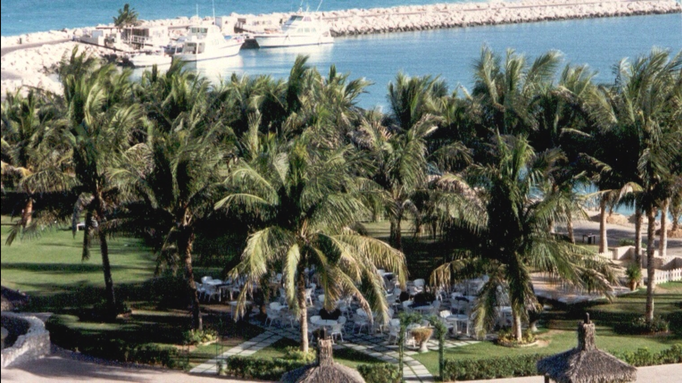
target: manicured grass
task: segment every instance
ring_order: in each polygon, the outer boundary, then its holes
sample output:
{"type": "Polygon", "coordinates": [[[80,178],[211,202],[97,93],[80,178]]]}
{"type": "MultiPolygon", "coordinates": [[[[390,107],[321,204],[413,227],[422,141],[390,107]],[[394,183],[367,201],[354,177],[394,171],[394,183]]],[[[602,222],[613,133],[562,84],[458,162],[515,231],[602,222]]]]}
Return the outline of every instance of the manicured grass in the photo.
{"type": "MultiPolygon", "coordinates": [[[[33,296],[48,296],[86,288],[104,289],[101,257],[97,240],[93,238],[90,260],[82,260],[83,231],[79,232],[74,238],[69,229],[47,229],[34,238],[17,239],[11,246],[5,244],[10,222],[9,217],[3,216],[1,234],[2,238],[1,251],[2,285],[29,293],[33,296]]],[[[114,237],[109,240],[109,250],[114,284],[140,283],[152,277],[155,266],[155,257],[140,239],[125,237],[114,237]]]]}
{"type": "MultiPolygon", "coordinates": [[[[383,362],[371,356],[361,352],[344,347],[340,349],[334,349],[333,353],[334,361],[352,368],[356,368],[359,364],[368,364],[383,363],[383,362]]],[[[285,349],[288,347],[294,347],[298,348],[300,345],[296,342],[289,339],[283,338],[269,346],[258,351],[252,356],[257,357],[282,358],[285,354],[285,349]]],[[[311,351],[315,352],[312,348],[311,351]]]]}
{"type": "MultiPolygon", "coordinates": [[[[624,335],[615,333],[612,326],[617,322],[626,321],[644,314],[646,293],[645,289],[617,298],[612,302],[599,302],[569,307],[569,311],[557,309],[544,314],[545,329],[537,337],[540,341],[540,345],[523,348],[510,348],[497,345],[491,342],[483,342],[473,345],[446,349],[445,354],[446,359],[477,359],[538,353],[545,354],[553,354],[565,351],[577,345],[576,327],[578,322],[584,317],[584,311],[589,312],[597,325],[596,342],[598,348],[611,352],[635,351],[640,348],[647,348],[652,352],[659,352],[668,348],[672,345],[682,343],[682,335],[673,331],[682,324],[669,315],[681,313],[682,304],[682,282],[674,282],[657,286],[655,301],[656,315],[664,315],[670,317],[672,333],[662,335],[624,335]]],[[[438,375],[438,352],[429,352],[413,356],[419,361],[434,375],[438,375]]]]}

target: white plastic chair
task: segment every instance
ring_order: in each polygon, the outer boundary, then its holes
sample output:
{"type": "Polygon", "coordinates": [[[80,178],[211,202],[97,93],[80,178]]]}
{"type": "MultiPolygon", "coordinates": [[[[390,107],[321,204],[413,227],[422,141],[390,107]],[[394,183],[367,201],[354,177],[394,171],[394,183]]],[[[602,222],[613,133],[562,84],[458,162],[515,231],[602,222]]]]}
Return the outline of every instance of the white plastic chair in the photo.
{"type": "Polygon", "coordinates": [[[337,335],[340,338],[342,342],[344,341],[343,336],[343,325],[342,323],[332,324],[331,329],[330,335],[332,339],[333,341],[337,335]]]}
{"type": "Polygon", "coordinates": [[[218,302],[222,301],[221,300],[221,294],[220,290],[217,286],[209,284],[204,284],[204,295],[208,302],[212,301],[210,300],[215,297],[218,302]]]}
{"type": "Polygon", "coordinates": [[[369,335],[369,324],[370,322],[368,317],[366,313],[360,308],[358,308],[355,315],[353,319],[354,323],[353,327],[354,331],[357,327],[357,335],[361,332],[363,327],[367,329],[369,335]]]}
{"type": "Polygon", "coordinates": [[[400,328],[400,319],[391,319],[388,326],[388,335],[387,342],[390,344],[396,344],[399,338],[400,328]]]}
{"type": "Polygon", "coordinates": [[[210,276],[204,276],[201,278],[201,282],[204,284],[208,283],[207,282],[212,280],[212,277],[210,276]]]}
{"type": "Polygon", "coordinates": [[[265,321],[265,325],[268,325],[268,320],[269,322],[269,326],[273,326],[271,325],[276,321],[281,324],[280,312],[277,310],[271,308],[267,308],[266,311],[267,317],[265,321]]]}
{"type": "Polygon", "coordinates": [[[420,278],[413,281],[413,285],[418,288],[423,289],[425,285],[425,280],[420,278]]]}

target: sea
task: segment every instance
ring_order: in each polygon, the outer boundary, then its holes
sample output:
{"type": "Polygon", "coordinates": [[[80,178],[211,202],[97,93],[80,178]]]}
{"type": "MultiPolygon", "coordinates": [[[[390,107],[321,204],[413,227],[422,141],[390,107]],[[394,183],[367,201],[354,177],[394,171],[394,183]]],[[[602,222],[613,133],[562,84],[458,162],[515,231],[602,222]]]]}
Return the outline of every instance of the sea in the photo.
{"type": "MultiPolygon", "coordinates": [[[[309,63],[325,74],[333,64],[339,72],[349,74],[349,79],[364,78],[373,83],[359,99],[358,107],[387,110],[387,87],[400,71],[410,76],[436,75],[447,83],[451,91],[465,91],[473,86],[473,66],[485,45],[503,57],[509,49],[524,55],[530,60],[552,49],[561,52],[564,65],[587,65],[597,73],[596,82],[611,83],[616,79],[612,69],[621,59],[635,60],[638,56],[645,55],[654,47],[666,49],[675,54],[682,51],[682,14],[669,14],[553,21],[368,35],[336,38],[333,45],[293,48],[243,49],[238,56],[219,60],[206,61],[190,67],[216,82],[227,79],[233,74],[253,76],[264,74],[279,78],[286,78],[297,55],[308,55],[309,63]]],[[[5,36],[40,31],[79,27],[110,23],[125,1],[101,0],[86,2],[75,0],[2,0],[1,5],[1,34],[5,36]]],[[[215,7],[215,15],[254,14],[295,11],[300,8],[327,11],[344,9],[385,7],[448,2],[441,0],[343,0],[303,3],[299,0],[217,1],[144,0],[131,4],[141,19],[174,18],[180,16],[211,16],[215,7]]],[[[140,76],[143,70],[136,70],[133,76],[140,76]]]]}

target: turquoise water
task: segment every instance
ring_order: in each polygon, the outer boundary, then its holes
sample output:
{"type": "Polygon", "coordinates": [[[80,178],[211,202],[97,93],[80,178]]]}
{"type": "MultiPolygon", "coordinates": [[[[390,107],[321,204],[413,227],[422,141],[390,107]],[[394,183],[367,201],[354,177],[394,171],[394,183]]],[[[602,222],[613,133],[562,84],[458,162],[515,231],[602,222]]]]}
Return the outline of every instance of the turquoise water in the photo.
{"type": "MultiPolygon", "coordinates": [[[[302,4],[304,9],[316,10],[320,0],[257,0],[243,1],[229,0],[197,0],[193,1],[181,0],[146,0],[140,1],[118,0],[99,0],[91,1],[69,0],[4,0],[0,1],[1,15],[0,35],[9,36],[32,32],[89,26],[111,23],[113,18],[127,1],[138,13],[140,19],[155,19],[174,18],[180,16],[192,16],[198,13],[202,17],[212,15],[212,4],[215,4],[215,15],[228,15],[233,12],[241,14],[253,14],[296,11],[302,4]]],[[[321,11],[361,8],[391,7],[401,5],[408,5],[463,2],[454,0],[325,0],[320,7],[321,11]]]]}
{"type": "Polygon", "coordinates": [[[633,58],[648,53],[653,46],[665,47],[677,53],[682,47],[682,16],[677,14],[562,21],[475,27],[337,38],[333,45],[319,47],[242,50],[238,57],[201,63],[197,70],[214,80],[228,77],[233,73],[253,75],[268,74],[285,79],[298,53],[310,55],[309,62],[323,72],[327,71],[330,65],[335,64],[340,72],[349,73],[351,79],[363,77],[374,83],[360,99],[360,107],[386,106],[387,85],[400,70],[412,76],[429,74],[441,76],[453,90],[460,84],[471,89],[473,63],[479,56],[482,45],[487,45],[503,55],[506,49],[511,48],[532,58],[551,49],[563,52],[564,63],[585,64],[598,71],[597,82],[613,82],[612,67],[625,57],[633,58]]]}

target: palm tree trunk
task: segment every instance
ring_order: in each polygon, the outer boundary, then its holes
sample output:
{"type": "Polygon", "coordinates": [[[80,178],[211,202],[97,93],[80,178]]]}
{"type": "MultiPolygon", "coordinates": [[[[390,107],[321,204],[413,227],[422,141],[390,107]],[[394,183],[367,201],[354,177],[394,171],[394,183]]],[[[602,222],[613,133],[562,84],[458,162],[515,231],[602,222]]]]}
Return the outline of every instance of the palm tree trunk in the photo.
{"type": "Polygon", "coordinates": [[[670,199],[665,199],[661,208],[661,225],[660,232],[659,251],[659,255],[664,258],[667,254],[667,215],[670,199]]]}
{"type": "Polygon", "coordinates": [[[641,207],[636,204],[635,211],[635,261],[641,268],[642,264],[641,260],[642,244],[642,232],[641,234],[642,226],[642,212],[641,207]]]}
{"type": "Polygon", "coordinates": [[[513,331],[514,337],[518,343],[522,342],[523,338],[522,330],[521,317],[515,310],[512,310],[513,322],[513,331]]]}
{"type": "Polygon", "coordinates": [[[307,315],[307,305],[305,297],[305,276],[304,269],[300,268],[298,277],[297,286],[297,299],[300,313],[299,313],[301,333],[301,348],[302,352],[307,353],[309,350],[308,332],[307,315]]]}
{"type": "Polygon", "coordinates": [[[180,238],[179,248],[184,259],[185,271],[185,277],[187,285],[188,293],[191,302],[192,320],[192,329],[197,330],[203,330],[203,322],[200,310],[200,303],[196,284],[194,278],[192,259],[192,250],[194,238],[194,233],[191,227],[184,226],[180,238]]]}
{"type": "Polygon", "coordinates": [[[575,240],[574,229],[572,221],[572,215],[570,209],[567,212],[567,229],[569,240],[572,244],[575,244],[575,240]]]}
{"type": "Polygon", "coordinates": [[[605,194],[600,201],[600,236],[599,249],[599,253],[603,253],[607,251],[608,245],[606,225],[606,212],[607,198],[605,194]]]}
{"type": "Polygon", "coordinates": [[[28,225],[30,225],[32,218],[33,206],[33,202],[32,193],[28,193],[27,200],[24,208],[22,212],[21,225],[24,230],[28,225]]]}
{"type": "Polygon", "coordinates": [[[655,247],[654,249],[655,226],[655,209],[652,207],[647,207],[647,214],[648,223],[647,232],[647,291],[646,306],[645,319],[648,324],[652,323],[654,314],[654,298],[653,296],[655,287],[654,280],[655,274],[654,255],[655,247]]]}
{"type": "MultiPolygon", "coordinates": [[[[112,275],[108,249],[108,244],[106,234],[104,227],[105,219],[105,209],[104,202],[101,195],[97,195],[95,203],[98,226],[97,230],[99,239],[105,285],[105,295],[107,300],[107,304],[111,315],[116,315],[116,302],[112,275]]],[[[84,235],[88,235],[87,231],[84,235]]]]}

